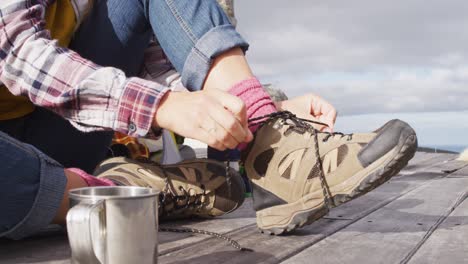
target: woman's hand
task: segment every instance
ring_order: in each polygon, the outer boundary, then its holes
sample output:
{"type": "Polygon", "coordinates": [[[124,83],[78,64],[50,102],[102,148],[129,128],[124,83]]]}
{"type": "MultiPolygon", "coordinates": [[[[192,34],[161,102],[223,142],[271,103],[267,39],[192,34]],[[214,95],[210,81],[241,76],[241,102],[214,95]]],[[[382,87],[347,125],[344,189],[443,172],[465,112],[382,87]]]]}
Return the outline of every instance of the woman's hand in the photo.
{"type": "Polygon", "coordinates": [[[195,92],[168,92],[161,101],[156,113],[155,119],[153,125],[170,130],[182,136],[195,139],[201,141],[218,150],[233,149],[239,144],[249,142],[254,138],[248,127],[245,104],[238,98],[224,91],[212,89],[195,92]]]}
{"type": "Polygon", "coordinates": [[[333,130],[337,114],[336,109],[328,102],[322,98],[314,94],[311,93],[291,99],[275,103],[278,110],[283,111],[287,110],[293,113],[299,117],[312,120],[317,121],[324,123],[328,125],[328,127],[324,126],[319,127],[315,126],[318,130],[332,132],[333,130]]]}

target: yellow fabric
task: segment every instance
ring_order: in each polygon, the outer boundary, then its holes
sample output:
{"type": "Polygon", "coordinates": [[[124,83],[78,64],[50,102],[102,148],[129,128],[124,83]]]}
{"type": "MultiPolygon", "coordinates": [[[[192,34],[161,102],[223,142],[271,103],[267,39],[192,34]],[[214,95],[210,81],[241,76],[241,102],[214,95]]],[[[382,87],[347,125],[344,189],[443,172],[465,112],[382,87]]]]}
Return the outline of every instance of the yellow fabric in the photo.
{"type": "Polygon", "coordinates": [[[70,41],[75,29],[76,25],[76,21],[75,12],[70,0],[58,0],[49,7],[46,13],[46,28],[50,30],[52,38],[59,41],[60,46],[66,47],[69,45],[70,41]]]}
{"type": "MultiPolygon", "coordinates": [[[[76,17],[75,12],[70,0],[58,0],[49,6],[46,13],[46,27],[51,33],[51,37],[58,40],[59,45],[66,47],[69,45],[72,36],[76,27],[76,17]]],[[[11,94],[5,86],[0,86],[0,121],[12,119],[24,116],[30,113],[34,110],[34,106],[27,97],[21,96],[15,96],[11,94]]]]}

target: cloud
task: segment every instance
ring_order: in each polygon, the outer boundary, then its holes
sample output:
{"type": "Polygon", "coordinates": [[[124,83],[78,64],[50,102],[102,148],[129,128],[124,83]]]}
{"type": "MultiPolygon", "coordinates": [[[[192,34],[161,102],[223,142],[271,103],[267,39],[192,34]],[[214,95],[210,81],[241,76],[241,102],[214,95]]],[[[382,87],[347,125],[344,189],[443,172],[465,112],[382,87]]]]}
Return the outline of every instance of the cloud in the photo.
{"type": "Polygon", "coordinates": [[[348,116],[339,118],[336,125],[336,130],[348,133],[355,132],[367,132],[372,131],[381,126],[389,120],[397,118],[408,122],[415,130],[418,136],[418,141],[421,146],[442,145],[454,145],[468,147],[468,139],[465,132],[468,131],[468,111],[461,111],[459,112],[440,112],[424,113],[372,114],[348,116]]]}
{"type": "Polygon", "coordinates": [[[313,92],[320,95],[331,102],[342,115],[384,112],[417,112],[440,111],[456,111],[468,109],[468,67],[461,67],[448,70],[439,68],[419,70],[384,71],[359,75],[347,74],[336,74],[331,77],[324,75],[317,75],[317,78],[303,77],[282,78],[272,81],[276,86],[285,89],[290,96],[300,95],[306,92],[313,92]]]}
{"type": "Polygon", "coordinates": [[[286,91],[288,95],[293,96],[312,91],[330,100],[342,114],[353,114],[383,112],[442,111],[456,111],[468,109],[468,17],[465,12],[468,8],[468,2],[460,0],[432,1],[412,0],[383,2],[369,0],[347,1],[309,1],[305,0],[287,1],[258,0],[254,1],[237,0],[235,4],[239,30],[251,44],[248,58],[255,73],[265,82],[270,82],[286,91]]]}

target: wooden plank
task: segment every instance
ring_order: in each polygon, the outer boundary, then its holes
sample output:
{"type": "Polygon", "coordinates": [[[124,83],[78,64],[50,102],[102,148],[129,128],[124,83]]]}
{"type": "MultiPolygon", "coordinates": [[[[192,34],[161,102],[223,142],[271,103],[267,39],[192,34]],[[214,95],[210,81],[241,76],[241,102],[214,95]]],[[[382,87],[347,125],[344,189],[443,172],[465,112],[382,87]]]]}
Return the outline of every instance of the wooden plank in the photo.
{"type": "Polygon", "coordinates": [[[434,153],[420,152],[416,152],[414,156],[408,163],[408,165],[412,165],[421,162],[422,160],[426,160],[431,158],[435,156],[435,154],[434,153]]]}
{"type": "Polygon", "coordinates": [[[40,235],[19,241],[4,240],[0,240],[0,263],[18,264],[21,263],[61,263],[69,263],[70,251],[67,238],[62,229],[56,232],[49,232],[45,235],[40,234],[40,235]]]}
{"type": "Polygon", "coordinates": [[[457,156],[452,154],[444,154],[447,155],[451,155],[451,157],[447,157],[448,159],[440,161],[430,164],[432,165],[427,165],[427,167],[420,171],[431,172],[438,172],[440,171],[449,174],[457,171],[466,166],[468,163],[456,160],[457,156]]]}
{"type": "Polygon", "coordinates": [[[428,183],[431,180],[439,177],[444,177],[444,175],[440,173],[440,168],[430,173],[422,172],[425,169],[418,164],[428,164],[428,161],[432,161],[433,167],[443,163],[449,157],[444,155],[435,162],[435,155],[431,153],[427,153],[417,152],[415,155],[416,160],[412,159],[410,162],[413,166],[408,166],[404,169],[406,173],[401,172],[379,188],[365,195],[365,198],[358,198],[352,201],[330,211],[326,218],[337,219],[352,219],[361,218],[363,213],[366,214],[367,212],[375,210],[387,204],[402,195],[420,185],[428,183]]]}
{"type": "MultiPolygon", "coordinates": [[[[44,232],[37,236],[20,241],[0,240],[0,263],[70,263],[69,258],[71,254],[66,235],[63,229],[55,229],[53,232],[49,231],[44,232]]],[[[232,213],[218,218],[208,219],[202,219],[187,221],[175,221],[171,223],[161,223],[161,226],[174,227],[196,228],[223,234],[227,234],[233,231],[241,229],[247,226],[255,226],[255,214],[252,209],[252,202],[250,198],[245,200],[244,204],[239,209],[232,213]]],[[[211,237],[197,234],[165,232],[159,232],[159,253],[165,254],[202,241],[210,239],[211,237]]]]}
{"type": "Polygon", "coordinates": [[[349,220],[330,220],[322,219],[307,227],[300,230],[291,235],[285,236],[273,236],[262,234],[254,227],[245,229],[232,234],[232,238],[236,239],[242,246],[255,250],[252,252],[244,252],[238,251],[230,247],[225,243],[214,240],[206,241],[181,250],[164,255],[159,258],[159,263],[251,263],[276,263],[281,259],[306,247],[311,243],[318,241],[344,224],[349,223],[349,220]]]}
{"type": "Polygon", "coordinates": [[[453,173],[467,166],[468,166],[468,162],[464,161],[456,160],[452,160],[443,165],[442,171],[445,173],[453,173]]]}
{"type": "Polygon", "coordinates": [[[468,177],[468,162],[466,162],[464,167],[461,168],[450,174],[449,177],[468,177]]]}
{"type": "MultiPolygon", "coordinates": [[[[232,213],[218,218],[193,220],[189,221],[176,221],[170,224],[168,223],[162,223],[161,226],[179,228],[192,228],[205,230],[222,234],[227,234],[248,227],[255,226],[255,213],[252,207],[252,198],[247,198],[241,207],[232,213]]],[[[166,254],[196,243],[198,243],[209,239],[212,237],[198,234],[165,232],[159,232],[159,247],[158,249],[160,254],[166,254]]]]}
{"type": "Polygon", "coordinates": [[[397,263],[405,259],[410,252],[416,247],[420,241],[424,240],[427,233],[432,231],[442,220],[450,214],[451,210],[468,191],[468,178],[444,178],[434,180],[429,184],[425,185],[418,189],[405,195],[323,240],[284,262],[285,263],[309,263],[313,260],[323,263],[397,263]]]}
{"type": "MultiPolygon", "coordinates": [[[[305,229],[297,231],[293,236],[287,236],[281,239],[260,234],[255,227],[255,215],[251,207],[251,199],[247,199],[243,206],[231,214],[216,219],[192,221],[179,221],[170,224],[174,227],[189,227],[207,230],[232,235],[236,238],[242,236],[241,245],[261,249],[252,255],[243,257],[244,261],[252,258],[266,261],[277,262],[303,249],[346,226],[406,193],[425,184],[435,178],[442,176],[438,174],[414,174],[394,178],[388,183],[374,191],[343,206],[335,209],[331,213],[332,219],[322,219],[305,229]],[[288,244],[288,250],[281,254],[269,254],[272,245],[283,248],[283,244],[288,244]],[[333,220],[333,212],[337,216],[333,220]],[[252,236],[243,236],[250,233],[252,236]]],[[[26,241],[0,243],[0,263],[52,263],[49,261],[60,263],[69,263],[68,258],[70,254],[66,237],[62,234],[48,237],[37,237],[26,241]],[[2,251],[9,254],[1,254],[2,251]]],[[[206,244],[215,244],[216,247],[211,247],[211,252],[226,251],[228,256],[236,255],[240,252],[233,251],[228,245],[215,239],[200,235],[171,233],[161,232],[159,236],[160,243],[159,250],[164,255],[162,259],[180,251],[184,251],[188,248],[196,247],[206,244]]],[[[411,160],[412,164],[417,164],[435,157],[432,155],[422,155],[416,160],[411,160]]],[[[212,254],[219,257],[217,253],[212,254]]],[[[166,222],[161,225],[168,225],[166,222]]]]}
{"type": "Polygon", "coordinates": [[[416,152],[414,156],[408,163],[400,172],[400,174],[410,174],[423,167],[421,166],[425,164],[423,163],[434,158],[436,156],[432,153],[416,152]]]}
{"type": "Polygon", "coordinates": [[[235,239],[243,246],[253,249],[256,252],[237,252],[225,244],[215,240],[207,240],[201,243],[161,256],[160,263],[205,263],[209,262],[216,263],[246,263],[259,262],[276,263],[291,256],[360,219],[401,196],[415,189],[420,188],[432,180],[445,176],[441,173],[434,173],[430,174],[418,174],[408,175],[399,179],[390,181],[372,192],[352,201],[345,205],[352,205],[344,210],[340,207],[331,211],[340,210],[343,217],[338,217],[330,219],[322,219],[302,229],[297,230],[293,234],[285,236],[271,236],[260,234],[256,227],[250,227],[231,233],[231,237],[235,239]]]}
{"type": "Polygon", "coordinates": [[[450,215],[435,231],[424,244],[411,259],[408,263],[412,264],[441,263],[468,263],[468,242],[467,238],[468,232],[468,200],[464,200],[450,215]]]}
{"type": "Polygon", "coordinates": [[[406,167],[400,172],[401,175],[425,171],[437,172],[441,170],[440,167],[446,163],[452,161],[457,158],[457,154],[447,154],[425,153],[422,157],[417,159],[413,162],[414,158],[410,161],[406,167]]]}
{"type": "Polygon", "coordinates": [[[440,173],[428,173],[421,172],[399,177],[394,177],[386,183],[374,190],[361,197],[357,198],[330,211],[326,218],[333,219],[345,219],[350,220],[362,218],[365,215],[382,207],[393,201],[399,197],[424,185],[429,184],[432,180],[444,177],[444,174],[440,173]]]}

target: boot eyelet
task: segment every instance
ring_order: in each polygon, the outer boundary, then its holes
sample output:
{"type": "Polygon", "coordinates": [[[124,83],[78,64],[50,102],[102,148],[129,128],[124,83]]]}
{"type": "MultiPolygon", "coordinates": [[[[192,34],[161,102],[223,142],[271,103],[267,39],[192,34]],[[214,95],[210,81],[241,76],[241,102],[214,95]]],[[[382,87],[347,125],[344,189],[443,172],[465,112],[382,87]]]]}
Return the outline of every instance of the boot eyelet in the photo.
{"type": "Polygon", "coordinates": [[[282,128],[285,123],[285,121],[281,119],[282,120],[280,120],[273,125],[274,130],[275,129],[278,129],[282,128]]]}

